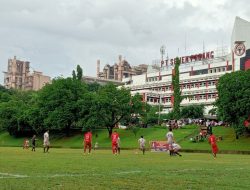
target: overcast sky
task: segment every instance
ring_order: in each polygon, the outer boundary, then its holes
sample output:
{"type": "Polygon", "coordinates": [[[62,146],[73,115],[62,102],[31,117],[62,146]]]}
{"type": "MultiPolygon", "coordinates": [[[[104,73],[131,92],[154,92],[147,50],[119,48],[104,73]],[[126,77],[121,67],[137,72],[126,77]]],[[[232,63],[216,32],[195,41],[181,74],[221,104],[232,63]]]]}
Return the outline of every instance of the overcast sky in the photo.
{"type": "Polygon", "coordinates": [[[219,46],[225,45],[229,45],[235,16],[239,16],[244,19],[250,21],[250,2],[245,0],[152,0],[0,0],[0,84],[3,84],[3,75],[2,71],[6,71],[8,59],[13,58],[15,54],[19,60],[31,61],[31,67],[35,70],[41,71],[46,75],[53,77],[60,76],[69,76],[78,63],[83,69],[84,75],[92,76],[96,76],[96,60],[101,59],[101,67],[108,63],[112,64],[118,59],[118,55],[123,55],[131,65],[146,64],[151,64],[152,60],[160,58],[160,46],[165,45],[170,58],[171,57],[203,52],[203,40],[205,45],[205,50],[212,50],[219,46]]]}

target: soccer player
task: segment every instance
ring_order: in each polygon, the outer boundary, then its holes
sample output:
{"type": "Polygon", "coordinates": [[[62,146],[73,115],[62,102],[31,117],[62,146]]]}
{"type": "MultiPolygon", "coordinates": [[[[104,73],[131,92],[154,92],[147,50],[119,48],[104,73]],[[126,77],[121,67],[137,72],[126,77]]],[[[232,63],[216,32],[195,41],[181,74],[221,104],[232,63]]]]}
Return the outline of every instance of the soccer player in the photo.
{"type": "Polygon", "coordinates": [[[114,155],[117,155],[118,147],[117,141],[119,137],[119,135],[115,130],[111,135],[112,149],[112,151],[114,155]]]}
{"type": "Polygon", "coordinates": [[[32,140],[31,138],[32,147],[32,151],[35,151],[36,143],[36,139],[37,141],[36,136],[37,135],[33,135],[32,140]]]}
{"type": "Polygon", "coordinates": [[[210,143],[211,147],[214,158],[216,158],[216,154],[218,153],[218,147],[216,143],[216,136],[212,133],[211,133],[208,140],[209,140],[209,145],[210,143]]]}
{"type": "Polygon", "coordinates": [[[138,141],[140,150],[143,152],[143,156],[145,153],[145,147],[146,141],[143,137],[142,135],[141,137],[138,141]]]}
{"type": "Polygon", "coordinates": [[[44,134],[44,145],[43,143],[44,147],[44,153],[47,152],[47,154],[50,147],[49,136],[49,130],[47,130],[44,134]]]}
{"type": "Polygon", "coordinates": [[[174,155],[173,154],[173,149],[172,145],[174,141],[174,136],[172,130],[172,128],[169,128],[169,132],[166,134],[167,142],[168,143],[170,156],[174,155]]]}
{"type": "Polygon", "coordinates": [[[24,139],[23,145],[23,149],[28,149],[29,147],[29,140],[28,139],[24,139]]]}
{"type": "Polygon", "coordinates": [[[120,154],[120,146],[121,144],[120,137],[118,137],[117,142],[117,146],[118,154],[120,154]]]}
{"type": "Polygon", "coordinates": [[[91,152],[92,144],[92,134],[90,130],[87,130],[89,131],[85,133],[84,136],[84,154],[86,154],[86,150],[88,146],[89,151],[88,154],[92,153],[91,152]]]}
{"type": "Polygon", "coordinates": [[[179,151],[181,148],[182,147],[178,144],[174,142],[172,145],[173,150],[174,154],[176,154],[180,156],[182,156],[179,152],[179,151]]]}

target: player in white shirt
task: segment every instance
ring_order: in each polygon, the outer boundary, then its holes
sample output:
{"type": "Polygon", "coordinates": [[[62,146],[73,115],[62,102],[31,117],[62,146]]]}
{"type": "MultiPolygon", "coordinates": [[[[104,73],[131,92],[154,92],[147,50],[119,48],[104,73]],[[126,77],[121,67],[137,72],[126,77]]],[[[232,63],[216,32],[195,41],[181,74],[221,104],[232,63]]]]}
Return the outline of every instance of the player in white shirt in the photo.
{"type": "Polygon", "coordinates": [[[181,148],[182,147],[178,144],[174,142],[172,145],[173,151],[174,153],[180,156],[182,156],[179,152],[179,151],[181,148]]]}
{"type": "Polygon", "coordinates": [[[49,136],[49,130],[47,130],[44,134],[44,145],[43,143],[44,147],[44,152],[45,154],[45,149],[47,153],[50,147],[49,136]]]}
{"type": "Polygon", "coordinates": [[[166,134],[167,142],[168,143],[170,156],[174,155],[173,154],[173,149],[172,145],[174,141],[174,136],[172,130],[172,128],[169,128],[169,132],[166,134]]]}
{"type": "Polygon", "coordinates": [[[119,136],[117,139],[117,149],[119,155],[120,153],[120,147],[121,143],[120,138],[119,136]]]}
{"type": "Polygon", "coordinates": [[[140,149],[141,150],[142,150],[144,156],[145,152],[145,147],[146,141],[143,137],[142,135],[141,137],[138,141],[140,149]]]}

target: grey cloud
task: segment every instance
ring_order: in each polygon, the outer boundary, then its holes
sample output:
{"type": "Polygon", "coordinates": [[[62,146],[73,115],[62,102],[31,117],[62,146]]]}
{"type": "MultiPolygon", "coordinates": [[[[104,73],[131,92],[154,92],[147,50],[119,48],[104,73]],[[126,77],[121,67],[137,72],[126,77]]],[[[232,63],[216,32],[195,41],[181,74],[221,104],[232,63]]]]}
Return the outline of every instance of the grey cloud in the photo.
{"type": "MultiPolygon", "coordinates": [[[[96,66],[95,64],[97,59],[101,59],[102,65],[116,61],[119,54],[124,55],[128,61],[134,65],[144,63],[150,64],[152,60],[160,57],[159,49],[162,44],[166,45],[169,56],[173,57],[177,55],[179,49],[179,55],[202,51],[204,41],[207,49],[211,48],[215,48],[223,43],[229,45],[231,32],[235,16],[240,16],[245,19],[250,20],[248,13],[250,6],[247,0],[234,1],[232,0],[210,1],[188,0],[140,0],[136,1],[132,0],[81,0],[24,0],[20,1],[12,0],[0,0],[0,70],[3,71],[7,69],[7,59],[15,55],[21,59],[30,61],[33,68],[42,71],[46,74],[54,77],[60,75],[69,76],[77,64],[82,65],[85,75],[95,76],[96,66]],[[184,49],[186,40],[186,52],[184,49]]],[[[3,75],[1,72],[0,77],[0,83],[3,83],[3,75]]]]}

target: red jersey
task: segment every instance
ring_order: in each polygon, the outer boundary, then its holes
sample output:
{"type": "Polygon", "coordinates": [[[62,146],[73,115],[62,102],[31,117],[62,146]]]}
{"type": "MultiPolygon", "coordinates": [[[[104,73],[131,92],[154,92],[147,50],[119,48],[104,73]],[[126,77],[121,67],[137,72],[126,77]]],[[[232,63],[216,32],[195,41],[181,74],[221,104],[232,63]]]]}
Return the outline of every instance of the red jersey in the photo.
{"type": "Polygon", "coordinates": [[[215,145],[216,143],[216,137],[213,135],[212,134],[209,138],[209,142],[211,145],[215,145]]]}
{"type": "Polygon", "coordinates": [[[118,133],[114,132],[113,134],[112,132],[111,139],[112,143],[117,143],[117,142],[119,135],[118,133]]]}
{"type": "Polygon", "coordinates": [[[91,142],[92,140],[92,133],[90,132],[88,132],[84,134],[84,141],[87,142],[91,142]]]}

